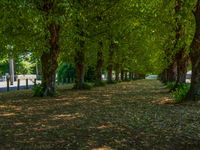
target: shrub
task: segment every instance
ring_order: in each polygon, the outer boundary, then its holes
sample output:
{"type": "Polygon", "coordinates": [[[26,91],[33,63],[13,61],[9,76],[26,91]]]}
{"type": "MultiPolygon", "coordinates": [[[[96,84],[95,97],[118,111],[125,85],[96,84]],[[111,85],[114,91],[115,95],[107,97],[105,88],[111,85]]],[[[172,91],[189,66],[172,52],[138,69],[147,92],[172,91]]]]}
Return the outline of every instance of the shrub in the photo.
{"type": "Polygon", "coordinates": [[[98,87],[99,86],[106,86],[106,83],[102,81],[96,81],[94,85],[94,86],[98,87]]]}
{"type": "Polygon", "coordinates": [[[185,84],[181,83],[183,84],[178,84],[176,88],[172,93],[172,95],[177,103],[182,102],[189,90],[190,89],[190,85],[188,84],[187,84],[183,83],[185,84]]]}
{"type": "Polygon", "coordinates": [[[92,84],[88,83],[84,83],[83,85],[83,89],[90,90],[92,88],[92,84]]]}
{"type": "Polygon", "coordinates": [[[32,90],[33,90],[34,96],[38,97],[42,97],[44,92],[44,90],[41,84],[38,84],[34,86],[32,90]]]}
{"type": "Polygon", "coordinates": [[[170,89],[171,92],[172,88],[173,90],[176,84],[176,82],[167,82],[166,85],[167,88],[170,89]]]}

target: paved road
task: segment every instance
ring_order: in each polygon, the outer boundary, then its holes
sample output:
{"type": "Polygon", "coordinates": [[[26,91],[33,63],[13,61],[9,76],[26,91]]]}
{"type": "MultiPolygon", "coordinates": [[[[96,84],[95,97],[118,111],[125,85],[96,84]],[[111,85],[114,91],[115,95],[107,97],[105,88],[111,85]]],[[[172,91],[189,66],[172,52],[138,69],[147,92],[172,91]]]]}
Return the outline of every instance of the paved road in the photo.
{"type": "MultiPolygon", "coordinates": [[[[0,82],[0,92],[6,92],[7,90],[7,84],[4,80],[4,82],[0,82]]],[[[17,89],[17,82],[13,82],[15,83],[12,85],[10,85],[10,91],[18,90],[17,89]]],[[[20,84],[20,89],[26,89],[26,82],[25,81],[21,81],[20,84]]],[[[29,89],[33,87],[34,83],[33,82],[29,80],[29,84],[28,82],[29,86],[28,87],[29,89]]],[[[40,81],[37,81],[37,83],[40,83],[40,81]]]]}

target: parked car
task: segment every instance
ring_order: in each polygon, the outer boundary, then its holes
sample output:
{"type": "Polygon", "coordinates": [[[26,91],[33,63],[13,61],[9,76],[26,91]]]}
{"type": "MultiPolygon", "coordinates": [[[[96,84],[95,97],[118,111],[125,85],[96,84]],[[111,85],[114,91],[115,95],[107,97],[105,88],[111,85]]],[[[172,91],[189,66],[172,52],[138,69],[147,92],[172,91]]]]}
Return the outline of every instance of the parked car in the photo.
{"type": "Polygon", "coordinates": [[[147,74],[146,79],[157,79],[158,77],[158,75],[148,75],[147,74]]]}

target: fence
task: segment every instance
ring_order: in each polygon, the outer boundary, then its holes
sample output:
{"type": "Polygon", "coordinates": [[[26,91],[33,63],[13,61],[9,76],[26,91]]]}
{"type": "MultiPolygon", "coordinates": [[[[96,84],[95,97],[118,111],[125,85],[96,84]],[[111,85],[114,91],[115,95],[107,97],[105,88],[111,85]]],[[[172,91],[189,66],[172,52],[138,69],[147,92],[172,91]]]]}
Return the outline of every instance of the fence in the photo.
{"type": "Polygon", "coordinates": [[[11,82],[10,78],[9,77],[8,75],[6,79],[5,78],[1,80],[0,85],[0,92],[3,92],[13,90],[28,89],[32,87],[32,86],[37,84],[37,82],[40,83],[40,81],[36,80],[36,75],[16,75],[15,78],[15,82],[11,82]]]}

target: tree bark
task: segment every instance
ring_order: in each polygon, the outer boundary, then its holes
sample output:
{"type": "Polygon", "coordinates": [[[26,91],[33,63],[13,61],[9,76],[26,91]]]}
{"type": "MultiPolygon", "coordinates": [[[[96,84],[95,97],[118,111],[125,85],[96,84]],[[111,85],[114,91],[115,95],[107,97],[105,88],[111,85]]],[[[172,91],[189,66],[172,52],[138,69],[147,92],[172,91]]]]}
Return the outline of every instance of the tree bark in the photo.
{"type": "Polygon", "coordinates": [[[117,81],[119,81],[120,67],[119,63],[117,63],[115,67],[116,67],[115,70],[115,81],[119,82],[117,81]]]}
{"type": "Polygon", "coordinates": [[[124,81],[124,71],[125,70],[121,69],[121,81],[124,81]]]}
{"type": "MultiPolygon", "coordinates": [[[[187,64],[187,58],[186,53],[184,47],[184,45],[182,48],[180,47],[177,52],[175,57],[177,65],[177,78],[175,88],[176,88],[179,83],[185,83],[186,81],[187,64]]],[[[176,0],[176,4],[175,8],[176,18],[177,27],[176,28],[176,40],[174,48],[176,48],[177,44],[179,43],[180,39],[183,35],[181,34],[183,31],[182,23],[181,23],[179,18],[178,15],[180,13],[182,6],[183,5],[181,0],[176,0]]]]}
{"type": "Polygon", "coordinates": [[[104,42],[100,41],[99,41],[98,45],[99,43],[99,48],[97,52],[97,57],[96,72],[95,83],[98,84],[101,82],[102,82],[102,72],[104,60],[103,57],[103,43],[104,42]]]}
{"type": "Polygon", "coordinates": [[[55,95],[55,78],[56,70],[58,66],[58,64],[57,60],[60,52],[58,44],[59,40],[59,35],[60,27],[59,25],[55,23],[51,23],[49,27],[48,27],[50,34],[50,51],[45,51],[43,52],[41,57],[42,69],[42,84],[43,92],[42,96],[51,96],[55,95]]]}
{"type": "Polygon", "coordinates": [[[129,72],[125,71],[125,81],[129,80],[128,79],[128,73],[129,72]]]}
{"type": "Polygon", "coordinates": [[[129,80],[132,80],[133,78],[133,72],[129,72],[129,80]]]}
{"type": "Polygon", "coordinates": [[[190,89],[185,99],[190,100],[200,100],[200,0],[198,0],[196,6],[196,10],[193,12],[195,17],[196,25],[195,33],[191,46],[191,50],[190,54],[192,65],[192,71],[191,84],[190,89]]]}
{"type": "Polygon", "coordinates": [[[164,83],[167,83],[167,73],[165,68],[160,74],[159,76],[159,80],[164,83]]]}
{"type": "Polygon", "coordinates": [[[135,79],[145,79],[145,74],[137,73],[135,73],[135,79]]]}
{"type": "Polygon", "coordinates": [[[173,59],[173,61],[169,66],[166,71],[167,75],[167,82],[176,82],[177,72],[177,66],[175,61],[173,59]]]}
{"type": "Polygon", "coordinates": [[[186,78],[187,68],[188,62],[188,58],[185,53],[185,50],[183,50],[179,51],[176,55],[177,67],[177,77],[176,84],[182,83],[186,83],[186,78]]]}
{"type": "Polygon", "coordinates": [[[113,78],[112,74],[113,68],[113,58],[114,52],[115,44],[112,42],[109,49],[109,60],[107,69],[108,73],[107,80],[108,83],[113,83],[113,78]]]}
{"type": "Polygon", "coordinates": [[[73,88],[78,89],[84,89],[84,84],[85,68],[85,57],[84,48],[85,42],[82,40],[79,41],[80,47],[80,48],[76,50],[76,53],[74,58],[76,70],[76,74],[75,87],[73,88]]]}

